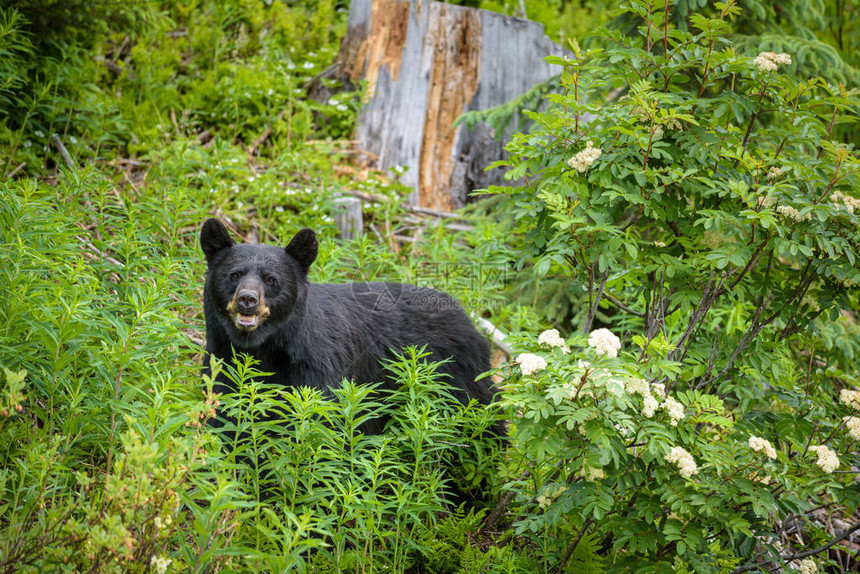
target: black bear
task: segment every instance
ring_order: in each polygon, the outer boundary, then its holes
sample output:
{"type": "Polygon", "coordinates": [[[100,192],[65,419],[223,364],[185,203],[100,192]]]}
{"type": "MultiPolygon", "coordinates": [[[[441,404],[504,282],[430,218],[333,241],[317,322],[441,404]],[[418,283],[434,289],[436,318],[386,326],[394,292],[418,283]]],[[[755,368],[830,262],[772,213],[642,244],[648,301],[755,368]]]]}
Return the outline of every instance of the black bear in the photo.
{"type": "MultiPolygon", "coordinates": [[[[465,404],[471,397],[487,405],[493,400],[494,388],[487,377],[476,382],[477,377],[490,369],[490,345],[475,329],[467,315],[449,295],[423,287],[388,283],[313,284],[307,280],[308,270],[318,254],[316,233],[309,229],[301,229],[285,247],[236,243],[220,220],[208,219],[202,227],[200,241],[208,266],[204,295],[207,353],[223,360],[231,360],[235,350],[256,357],[261,371],[273,373],[269,381],[288,386],[310,386],[331,397],[331,389],[347,379],[360,383],[393,383],[379,362],[408,346],[426,347],[431,361],[449,360],[438,369],[448,377],[453,395],[465,404]]],[[[380,434],[385,421],[375,420],[365,425],[365,432],[380,434]]]]}

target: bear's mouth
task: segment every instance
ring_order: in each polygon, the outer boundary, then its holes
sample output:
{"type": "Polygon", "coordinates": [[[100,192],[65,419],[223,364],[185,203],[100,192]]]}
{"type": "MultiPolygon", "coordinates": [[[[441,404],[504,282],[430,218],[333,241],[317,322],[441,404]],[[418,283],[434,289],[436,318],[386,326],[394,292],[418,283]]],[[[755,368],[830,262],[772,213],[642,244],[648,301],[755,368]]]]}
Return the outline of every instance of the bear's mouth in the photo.
{"type": "Polygon", "coordinates": [[[231,318],[236,328],[240,331],[248,333],[260,327],[269,315],[269,311],[268,308],[264,308],[255,314],[247,314],[236,312],[231,313],[231,318]]]}
{"type": "Polygon", "coordinates": [[[237,327],[241,329],[251,330],[255,329],[258,325],[259,320],[256,315],[251,315],[237,314],[235,318],[235,322],[237,327]]]}

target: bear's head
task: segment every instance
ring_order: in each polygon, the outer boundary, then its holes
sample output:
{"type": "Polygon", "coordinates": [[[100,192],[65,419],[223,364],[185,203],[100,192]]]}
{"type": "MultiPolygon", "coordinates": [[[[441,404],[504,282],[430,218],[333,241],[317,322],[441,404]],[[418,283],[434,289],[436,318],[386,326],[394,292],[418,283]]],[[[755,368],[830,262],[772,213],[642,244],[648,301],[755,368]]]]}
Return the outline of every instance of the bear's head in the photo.
{"type": "Polygon", "coordinates": [[[208,219],[202,227],[200,241],[208,266],[207,278],[204,297],[207,323],[215,319],[235,345],[242,348],[255,348],[280,329],[290,318],[298,302],[302,300],[307,290],[307,273],[318,252],[316,233],[309,229],[303,229],[297,233],[285,248],[267,245],[237,244],[223,224],[215,219],[208,219]]]}

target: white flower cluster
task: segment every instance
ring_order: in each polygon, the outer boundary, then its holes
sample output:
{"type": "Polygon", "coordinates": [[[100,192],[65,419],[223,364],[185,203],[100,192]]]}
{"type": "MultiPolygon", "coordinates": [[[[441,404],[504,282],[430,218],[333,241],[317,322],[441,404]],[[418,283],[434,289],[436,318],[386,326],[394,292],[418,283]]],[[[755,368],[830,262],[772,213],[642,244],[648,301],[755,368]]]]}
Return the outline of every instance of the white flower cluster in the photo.
{"type": "Polygon", "coordinates": [[[161,556],[153,556],[150,563],[154,570],[158,574],[165,574],[165,573],[172,562],[172,559],[161,556]]]}
{"type": "Polygon", "coordinates": [[[541,509],[545,510],[551,506],[552,502],[560,496],[566,489],[562,486],[558,486],[551,490],[549,489],[545,490],[543,494],[537,497],[537,501],[541,509]]]}
{"type": "Polygon", "coordinates": [[[547,363],[545,359],[537,355],[529,353],[522,353],[516,357],[515,362],[520,365],[521,370],[524,375],[530,375],[547,367],[547,363]]]}
{"type": "Polygon", "coordinates": [[[685,409],[684,405],[671,397],[666,397],[663,407],[671,419],[670,423],[672,427],[676,427],[679,421],[683,419],[685,415],[685,409]]]}
{"type": "Polygon", "coordinates": [[[565,355],[571,351],[566,345],[564,340],[560,335],[557,329],[551,329],[542,332],[538,338],[538,343],[544,345],[551,347],[560,347],[565,355]]]}
{"type": "Polygon", "coordinates": [[[664,457],[664,460],[672,464],[676,464],[679,469],[679,473],[683,476],[688,478],[698,473],[698,469],[696,463],[691,454],[682,447],[678,446],[674,446],[664,457]]]}
{"type": "Polygon", "coordinates": [[[777,200],[774,196],[764,196],[761,200],[761,204],[762,208],[767,209],[771,208],[776,204],[777,200]]]}
{"type": "Polygon", "coordinates": [[[659,406],[658,401],[651,395],[649,394],[643,398],[643,415],[647,418],[652,418],[656,411],[659,406]]]}
{"type": "Polygon", "coordinates": [[[620,339],[612,333],[609,329],[601,328],[591,332],[588,341],[588,345],[594,349],[598,355],[605,355],[611,358],[616,358],[621,346],[620,339]]]}
{"type": "Polygon", "coordinates": [[[648,382],[645,380],[637,377],[628,379],[625,383],[625,390],[631,394],[638,394],[644,397],[650,395],[650,388],[648,382]]]}
{"type": "Polygon", "coordinates": [[[681,122],[677,118],[669,117],[664,121],[664,125],[666,129],[673,130],[681,130],[683,126],[681,122]]]}
{"type": "Polygon", "coordinates": [[[811,220],[812,216],[811,212],[806,214],[805,216],[800,216],[799,211],[793,207],[786,205],[781,205],[776,208],[777,213],[788,219],[798,222],[806,220],[811,220]]]}
{"type": "Polygon", "coordinates": [[[854,214],[855,210],[860,213],[860,199],[855,198],[837,190],[832,193],[830,197],[831,201],[839,207],[840,202],[850,214],[854,214]]]}
{"type": "Polygon", "coordinates": [[[716,230],[705,230],[701,237],[701,243],[706,247],[710,249],[716,249],[725,244],[731,242],[731,238],[716,230]]]}
{"type": "Polygon", "coordinates": [[[852,416],[847,416],[843,419],[849,432],[849,436],[853,439],[860,440],[860,418],[852,416]]]}
{"type": "Polygon", "coordinates": [[[603,479],[606,476],[602,468],[593,468],[585,464],[580,471],[580,476],[584,477],[587,480],[592,482],[603,479]]]}
{"type": "Polygon", "coordinates": [[[818,570],[817,564],[813,558],[809,557],[799,562],[798,566],[798,570],[800,574],[817,574],[818,570]]]}
{"type": "Polygon", "coordinates": [[[163,519],[161,516],[156,516],[154,519],[154,524],[159,531],[169,528],[172,523],[172,517],[168,516],[163,519]]]}
{"type": "Polygon", "coordinates": [[[602,153],[600,149],[593,147],[592,141],[588,141],[585,149],[579,152],[571,158],[567,162],[570,167],[581,173],[586,171],[602,153]]]}
{"type": "Polygon", "coordinates": [[[772,166],[768,171],[766,175],[766,180],[772,181],[778,179],[781,175],[783,171],[783,168],[772,166]]]}
{"type": "Polygon", "coordinates": [[[753,450],[757,452],[763,451],[768,458],[773,459],[777,459],[777,454],[774,447],[772,445],[767,439],[755,436],[750,436],[748,443],[753,450]]]}
{"type": "Polygon", "coordinates": [[[665,385],[661,383],[655,383],[649,386],[647,382],[640,378],[631,378],[626,381],[625,386],[626,391],[631,394],[640,394],[643,398],[643,405],[642,414],[649,419],[653,417],[660,405],[658,398],[665,401],[664,406],[672,419],[671,424],[677,427],[677,422],[684,418],[684,410],[683,405],[671,398],[666,398],[665,385]]]}
{"type": "Polygon", "coordinates": [[[777,54],[773,52],[762,52],[753,60],[753,64],[757,66],[761,72],[777,71],[780,65],[791,65],[791,59],[790,55],[783,53],[777,54]]]}
{"type": "Polygon", "coordinates": [[[840,390],[840,396],[839,400],[844,404],[850,407],[855,410],[860,410],[860,391],[845,389],[840,390]]]}
{"type": "Polygon", "coordinates": [[[816,464],[826,473],[831,473],[837,469],[840,465],[839,459],[835,452],[824,445],[819,445],[817,446],[811,446],[809,450],[816,453],[818,457],[816,464]]]}

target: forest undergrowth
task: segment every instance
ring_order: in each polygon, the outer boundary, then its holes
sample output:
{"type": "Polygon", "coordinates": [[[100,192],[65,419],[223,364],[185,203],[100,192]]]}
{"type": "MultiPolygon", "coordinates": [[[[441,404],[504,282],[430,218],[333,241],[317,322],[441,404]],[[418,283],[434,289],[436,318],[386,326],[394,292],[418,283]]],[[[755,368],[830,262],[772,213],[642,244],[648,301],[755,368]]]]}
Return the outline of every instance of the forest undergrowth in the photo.
{"type": "MultiPolygon", "coordinates": [[[[367,86],[318,101],[308,97],[309,85],[333,60],[346,26],[347,3],[256,0],[153,2],[126,5],[66,0],[59,2],[13,2],[0,12],[0,379],[0,572],[679,572],[856,571],[860,557],[860,405],[858,312],[860,193],[855,23],[858,3],[780,3],[634,0],[612,15],[599,2],[526,4],[559,35],[597,30],[568,43],[568,57],[556,58],[559,90],[529,114],[534,126],[506,147],[510,185],[481,191],[465,210],[448,218],[412,208],[396,175],[369,168],[351,138],[367,86]],[[217,366],[240,390],[219,396],[202,373],[204,260],[197,243],[201,223],[214,215],[243,240],[280,244],[302,227],[312,227],[322,239],[312,282],[395,280],[449,291],[472,314],[508,334],[493,356],[500,397],[495,409],[457,403],[420,349],[405,349],[389,366],[402,385],[385,396],[372,385],[344,384],[332,402],[314,391],[266,386],[250,357],[217,366]],[[363,199],[362,236],[342,241],[336,223],[344,197],[363,199]],[[232,416],[244,440],[236,442],[207,424],[218,412],[232,416]],[[387,433],[367,437],[356,430],[367,415],[391,417],[387,433]],[[508,426],[503,441],[484,432],[499,419],[508,426]]],[[[462,118],[502,127],[510,110],[504,107],[462,118]]],[[[504,12],[520,3],[471,2],[504,12]]]]}

